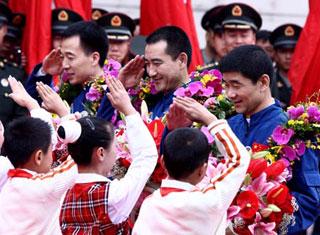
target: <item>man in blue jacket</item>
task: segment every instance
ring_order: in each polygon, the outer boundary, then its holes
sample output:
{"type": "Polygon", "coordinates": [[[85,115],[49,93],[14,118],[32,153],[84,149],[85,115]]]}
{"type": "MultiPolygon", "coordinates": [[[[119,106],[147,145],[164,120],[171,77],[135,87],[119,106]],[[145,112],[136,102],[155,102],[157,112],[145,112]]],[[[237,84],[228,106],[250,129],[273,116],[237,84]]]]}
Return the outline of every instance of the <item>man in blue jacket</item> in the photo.
{"type": "MultiPolygon", "coordinates": [[[[273,68],[271,60],[264,51],[260,47],[253,45],[245,45],[237,48],[232,51],[222,59],[220,66],[225,84],[226,93],[233,103],[238,114],[228,120],[230,126],[242,143],[246,146],[250,146],[254,143],[266,144],[275,127],[286,122],[287,118],[280,105],[279,101],[272,98],[270,88],[270,81],[273,76],[273,68]]],[[[289,234],[305,234],[306,229],[314,223],[320,212],[320,176],[319,169],[320,163],[319,152],[307,149],[306,153],[302,156],[300,161],[296,161],[293,167],[292,178],[288,184],[299,206],[299,210],[295,214],[295,226],[288,226],[289,234]]]]}

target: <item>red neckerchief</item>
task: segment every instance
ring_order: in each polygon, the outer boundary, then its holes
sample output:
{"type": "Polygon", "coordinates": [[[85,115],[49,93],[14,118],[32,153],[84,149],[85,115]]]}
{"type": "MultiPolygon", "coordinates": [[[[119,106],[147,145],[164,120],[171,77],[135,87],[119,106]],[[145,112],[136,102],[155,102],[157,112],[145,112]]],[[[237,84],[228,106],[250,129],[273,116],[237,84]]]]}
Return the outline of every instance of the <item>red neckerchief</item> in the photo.
{"type": "Polygon", "coordinates": [[[10,169],[7,174],[9,178],[10,177],[12,178],[15,177],[28,178],[32,178],[33,176],[32,174],[22,169],[16,168],[18,169],[10,169]]]}
{"type": "Polygon", "coordinates": [[[160,192],[161,196],[165,196],[171,193],[172,192],[181,192],[186,191],[186,190],[178,188],[166,187],[160,187],[160,192]]]}

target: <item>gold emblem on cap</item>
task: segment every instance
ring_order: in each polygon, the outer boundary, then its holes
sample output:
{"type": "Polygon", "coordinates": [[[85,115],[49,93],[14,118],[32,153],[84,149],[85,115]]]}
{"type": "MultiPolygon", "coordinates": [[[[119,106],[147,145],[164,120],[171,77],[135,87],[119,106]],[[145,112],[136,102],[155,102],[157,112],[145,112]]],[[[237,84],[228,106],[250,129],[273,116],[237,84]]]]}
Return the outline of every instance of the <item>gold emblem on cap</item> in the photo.
{"type": "Polygon", "coordinates": [[[242,10],[240,6],[239,5],[235,5],[232,9],[232,15],[235,16],[242,16],[242,10]]]}
{"type": "Polygon", "coordinates": [[[294,36],[295,32],[293,27],[292,26],[288,26],[285,28],[284,35],[287,36],[294,36]]]}
{"type": "Polygon", "coordinates": [[[112,17],[111,22],[111,26],[121,26],[122,22],[121,18],[117,15],[116,15],[112,17]]]}
{"type": "Polygon", "coordinates": [[[95,10],[92,14],[92,19],[95,20],[99,19],[102,15],[100,11],[99,10],[95,10]]]}
{"type": "Polygon", "coordinates": [[[20,25],[22,20],[22,19],[21,15],[17,15],[13,18],[12,23],[15,25],[20,25]]]}
{"type": "Polygon", "coordinates": [[[64,10],[62,10],[58,15],[58,20],[61,21],[68,21],[69,15],[68,17],[68,13],[64,10]]]}

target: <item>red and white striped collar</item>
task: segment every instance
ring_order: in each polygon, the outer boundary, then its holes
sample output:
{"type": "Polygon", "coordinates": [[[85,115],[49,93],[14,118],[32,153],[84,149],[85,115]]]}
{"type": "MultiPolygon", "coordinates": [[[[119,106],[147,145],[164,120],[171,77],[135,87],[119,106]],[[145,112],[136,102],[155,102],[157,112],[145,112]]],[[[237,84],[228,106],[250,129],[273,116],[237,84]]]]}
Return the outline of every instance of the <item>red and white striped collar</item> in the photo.
{"type": "Polygon", "coordinates": [[[167,179],[166,180],[162,180],[160,191],[161,196],[165,196],[171,193],[172,192],[176,192],[191,191],[195,191],[199,190],[197,187],[189,183],[175,180],[167,179]]]}

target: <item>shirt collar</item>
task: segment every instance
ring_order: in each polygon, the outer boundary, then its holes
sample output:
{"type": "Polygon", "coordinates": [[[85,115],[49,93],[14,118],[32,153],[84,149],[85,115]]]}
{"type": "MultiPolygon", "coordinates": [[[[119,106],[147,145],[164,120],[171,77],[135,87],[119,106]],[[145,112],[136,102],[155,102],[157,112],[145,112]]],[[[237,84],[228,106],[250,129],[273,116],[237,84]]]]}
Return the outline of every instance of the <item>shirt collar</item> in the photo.
{"type": "Polygon", "coordinates": [[[92,173],[79,173],[76,179],[76,183],[83,183],[100,182],[110,182],[110,180],[106,177],[98,174],[92,173]]]}
{"type": "Polygon", "coordinates": [[[198,189],[197,187],[189,183],[175,180],[165,179],[166,180],[162,180],[161,187],[164,188],[172,188],[181,189],[183,190],[190,191],[198,189]]]}

